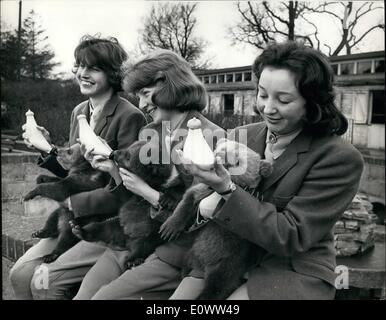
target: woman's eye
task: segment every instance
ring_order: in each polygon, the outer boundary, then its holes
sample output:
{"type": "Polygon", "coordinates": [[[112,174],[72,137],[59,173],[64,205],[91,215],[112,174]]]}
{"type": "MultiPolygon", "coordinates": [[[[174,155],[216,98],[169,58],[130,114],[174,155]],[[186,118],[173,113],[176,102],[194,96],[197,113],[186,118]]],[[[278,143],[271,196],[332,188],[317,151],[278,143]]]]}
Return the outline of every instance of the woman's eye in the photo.
{"type": "Polygon", "coordinates": [[[283,104],[288,104],[292,101],[280,100],[279,98],[279,102],[283,104]]]}
{"type": "Polygon", "coordinates": [[[265,99],[269,96],[265,95],[261,94],[260,93],[259,98],[265,99]]]}

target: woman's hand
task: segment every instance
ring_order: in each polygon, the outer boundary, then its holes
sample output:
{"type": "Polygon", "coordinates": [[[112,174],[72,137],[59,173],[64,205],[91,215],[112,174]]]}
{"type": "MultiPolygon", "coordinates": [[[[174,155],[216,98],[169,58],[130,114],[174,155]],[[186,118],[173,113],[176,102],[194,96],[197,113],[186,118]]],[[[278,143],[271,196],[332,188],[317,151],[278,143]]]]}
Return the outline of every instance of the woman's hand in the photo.
{"type": "MultiPolygon", "coordinates": [[[[36,149],[30,142],[28,137],[25,131],[26,131],[26,125],[25,123],[22,127],[23,132],[22,137],[26,146],[29,148],[34,149],[36,149]]],[[[44,127],[40,126],[36,126],[36,127],[43,135],[46,140],[51,144],[50,134],[44,127]]]]}
{"type": "Polygon", "coordinates": [[[231,176],[228,170],[223,166],[221,158],[217,156],[215,160],[214,168],[211,170],[203,170],[198,166],[191,162],[190,160],[183,157],[183,153],[180,149],[176,151],[180,161],[188,172],[199,179],[199,181],[209,186],[214,190],[219,193],[221,193],[227,190],[231,182],[231,176]]]}
{"type": "Polygon", "coordinates": [[[159,192],[150,187],[147,183],[138,176],[134,174],[123,168],[119,168],[119,174],[123,182],[123,185],[130,191],[142,197],[154,206],[158,205],[159,196],[159,192]]]}

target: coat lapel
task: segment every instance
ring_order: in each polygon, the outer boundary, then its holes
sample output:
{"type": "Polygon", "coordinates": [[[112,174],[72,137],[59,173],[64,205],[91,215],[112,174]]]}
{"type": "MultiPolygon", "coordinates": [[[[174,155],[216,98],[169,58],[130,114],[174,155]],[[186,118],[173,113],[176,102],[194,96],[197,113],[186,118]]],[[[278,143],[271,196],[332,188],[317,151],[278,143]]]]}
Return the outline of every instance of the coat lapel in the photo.
{"type": "Polygon", "coordinates": [[[310,143],[312,139],[310,135],[302,131],[287,147],[281,156],[274,162],[273,167],[273,171],[271,175],[264,179],[263,179],[259,189],[261,193],[268,189],[284,175],[297,163],[298,157],[298,153],[306,152],[309,148],[310,143]]]}
{"type": "Polygon", "coordinates": [[[101,114],[95,126],[94,131],[96,135],[100,135],[103,129],[106,125],[108,121],[108,118],[113,115],[119,103],[119,96],[115,93],[102,109],[101,114]]]}
{"type": "Polygon", "coordinates": [[[248,147],[252,149],[252,150],[256,152],[263,157],[265,152],[266,144],[267,126],[265,125],[264,124],[256,134],[247,133],[249,134],[248,140],[248,147]]]}

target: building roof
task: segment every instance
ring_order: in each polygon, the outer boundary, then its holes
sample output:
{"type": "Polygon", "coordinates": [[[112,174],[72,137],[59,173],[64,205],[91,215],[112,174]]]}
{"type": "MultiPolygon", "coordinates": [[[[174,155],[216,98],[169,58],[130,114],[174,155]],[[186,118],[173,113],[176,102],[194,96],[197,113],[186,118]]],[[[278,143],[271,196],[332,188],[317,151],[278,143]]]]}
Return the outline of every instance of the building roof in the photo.
{"type": "MultiPolygon", "coordinates": [[[[350,61],[355,60],[361,60],[385,57],[385,51],[375,51],[371,52],[360,53],[347,55],[334,56],[328,58],[333,62],[350,61]]],[[[247,71],[251,71],[251,64],[246,66],[232,67],[227,68],[213,69],[193,69],[194,73],[198,76],[215,74],[244,72],[247,71]]]]}
{"type": "Polygon", "coordinates": [[[333,62],[337,62],[349,60],[362,60],[367,59],[380,58],[385,57],[385,51],[372,51],[374,52],[369,52],[353,54],[346,55],[334,56],[329,57],[330,61],[333,62]]]}
{"type": "Polygon", "coordinates": [[[246,65],[248,66],[233,67],[217,69],[195,69],[193,70],[195,74],[199,76],[204,75],[217,74],[226,73],[243,72],[248,71],[252,71],[251,66],[252,65],[246,65]]]}

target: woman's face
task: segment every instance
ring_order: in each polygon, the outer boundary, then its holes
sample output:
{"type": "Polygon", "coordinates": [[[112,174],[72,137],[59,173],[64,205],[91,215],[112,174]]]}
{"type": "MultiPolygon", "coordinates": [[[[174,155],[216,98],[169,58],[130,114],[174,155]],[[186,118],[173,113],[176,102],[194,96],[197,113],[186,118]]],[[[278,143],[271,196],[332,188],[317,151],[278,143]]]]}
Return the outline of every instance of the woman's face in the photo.
{"type": "Polygon", "coordinates": [[[108,81],[107,74],[103,71],[97,67],[89,67],[82,65],[80,65],[77,70],[76,74],[76,78],[79,84],[81,93],[87,96],[91,97],[95,97],[105,93],[112,89],[108,81]]]}
{"type": "Polygon", "coordinates": [[[156,89],[156,87],[144,87],[146,88],[142,88],[137,94],[138,99],[139,97],[139,107],[143,112],[147,114],[152,118],[155,123],[161,123],[162,121],[166,121],[170,120],[171,115],[171,111],[165,110],[166,109],[161,109],[152,102],[152,96],[156,89]]]}
{"type": "Polygon", "coordinates": [[[288,70],[284,69],[278,69],[270,67],[265,67],[262,72],[258,84],[257,107],[259,112],[264,119],[270,131],[280,134],[286,134],[298,129],[302,126],[302,119],[304,116],[306,111],[305,107],[306,101],[300,94],[296,86],[295,74],[288,70]]]}

